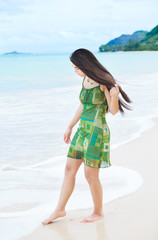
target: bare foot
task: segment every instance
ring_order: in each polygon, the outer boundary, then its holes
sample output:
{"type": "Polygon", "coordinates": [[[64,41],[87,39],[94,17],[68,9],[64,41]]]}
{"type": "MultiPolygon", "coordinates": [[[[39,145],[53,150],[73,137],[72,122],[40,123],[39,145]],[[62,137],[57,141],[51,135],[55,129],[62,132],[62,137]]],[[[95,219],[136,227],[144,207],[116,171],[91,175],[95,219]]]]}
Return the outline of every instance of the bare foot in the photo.
{"type": "Polygon", "coordinates": [[[53,220],[57,218],[66,216],[66,211],[56,211],[56,210],[49,216],[51,217],[49,217],[42,222],[42,224],[46,225],[47,224],[51,223],[53,220]]]}
{"type": "Polygon", "coordinates": [[[104,214],[99,215],[94,213],[89,216],[85,218],[81,221],[79,222],[83,223],[88,222],[93,222],[98,220],[104,217],[104,214]]]}

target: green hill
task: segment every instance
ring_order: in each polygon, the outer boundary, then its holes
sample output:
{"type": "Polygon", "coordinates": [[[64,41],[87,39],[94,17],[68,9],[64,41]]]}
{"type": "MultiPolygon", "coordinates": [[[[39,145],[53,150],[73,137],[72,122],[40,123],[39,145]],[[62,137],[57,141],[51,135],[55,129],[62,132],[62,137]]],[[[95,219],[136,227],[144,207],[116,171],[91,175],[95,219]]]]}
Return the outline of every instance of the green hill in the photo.
{"type": "Polygon", "coordinates": [[[113,40],[112,40],[105,45],[101,45],[99,48],[100,53],[101,52],[114,51],[142,51],[146,50],[151,51],[157,51],[158,49],[158,24],[157,26],[150,31],[151,32],[143,31],[137,31],[135,32],[131,35],[122,35],[118,38],[116,38],[113,40]]]}
{"type": "Polygon", "coordinates": [[[147,33],[147,31],[137,31],[135,32],[131,35],[122,34],[121,36],[110,41],[105,45],[110,47],[113,46],[120,45],[124,46],[126,44],[131,40],[138,41],[142,39],[147,33]]]}

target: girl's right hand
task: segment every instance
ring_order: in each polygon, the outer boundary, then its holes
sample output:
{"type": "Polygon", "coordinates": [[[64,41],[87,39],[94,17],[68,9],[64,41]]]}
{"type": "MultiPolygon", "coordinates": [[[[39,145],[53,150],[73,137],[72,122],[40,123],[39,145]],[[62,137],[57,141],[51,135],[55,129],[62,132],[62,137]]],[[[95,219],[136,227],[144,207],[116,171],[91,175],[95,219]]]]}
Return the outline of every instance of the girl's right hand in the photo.
{"type": "Polygon", "coordinates": [[[68,127],[64,134],[64,140],[66,144],[67,142],[67,144],[71,143],[71,141],[70,136],[72,132],[72,128],[70,128],[68,127]]]}

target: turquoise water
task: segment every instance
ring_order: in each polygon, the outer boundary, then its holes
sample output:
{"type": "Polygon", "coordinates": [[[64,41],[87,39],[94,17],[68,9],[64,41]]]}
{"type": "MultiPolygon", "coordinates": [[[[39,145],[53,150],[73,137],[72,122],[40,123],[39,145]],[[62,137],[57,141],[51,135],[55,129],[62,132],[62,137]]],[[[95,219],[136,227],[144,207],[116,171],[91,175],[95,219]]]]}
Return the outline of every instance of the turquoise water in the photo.
{"type": "MultiPolygon", "coordinates": [[[[1,67],[0,76],[0,106],[1,110],[0,117],[0,122],[1,126],[0,133],[1,134],[0,145],[1,156],[0,163],[13,162],[17,163],[21,165],[25,165],[25,161],[20,161],[21,158],[33,162],[41,161],[50,157],[62,154],[66,154],[68,147],[63,141],[63,136],[64,132],[79,104],[79,95],[82,83],[82,78],[75,73],[69,58],[70,54],[51,55],[29,54],[21,54],[17,55],[0,55],[0,62],[1,67]]],[[[144,129],[150,125],[145,120],[157,115],[158,111],[158,94],[157,96],[158,83],[157,79],[158,75],[158,70],[157,66],[158,60],[158,52],[121,52],[117,53],[97,53],[95,54],[98,59],[113,75],[120,83],[122,87],[133,101],[132,105],[133,111],[126,111],[126,117],[124,118],[118,113],[114,118],[111,114],[107,114],[107,118],[112,132],[111,146],[115,147],[133,138],[144,129]],[[117,118],[117,125],[124,124],[124,128],[117,127],[115,123],[117,118]]]]}
{"type": "Polygon", "coordinates": [[[37,89],[35,90],[42,89],[47,89],[55,87],[66,86],[74,83],[69,80],[69,77],[72,72],[72,68],[69,59],[69,55],[43,55],[35,54],[37,55],[29,54],[21,54],[19,55],[1,55],[0,57],[1,71],[0,76],[1,86],[1,90],[6,92],[11,91],[19,91],[37,89]]]}
{"type": "MultiPolygon", "coordinates": [[[[76,85],[80,84],[80,79],[78,79],[69,59],[70,54],[66,54],[54,55],[47,54],[43,55],[39,54],[20,54],[18,55],[1,55],[0,58],[1,71],[0,72],[0,83],[1,81],[0,90],[1,92],[18,91],[29,90],[48,89],[56,87],[63,87],[76,85]]],[[[116,53],[96,53],[95,55],[108,70],[112,73],[115,78],[119,80],[119,75],[128,74],[139,74],[152,73],[157,71],[158,53],[156,52],[120,52],[116,53]]]]}
{"type": "MultiPolygon", "coordinates": [[[[73,68],[69,59],[69,54],[51,55],[33,55],[6,55],[0,56],[0,110],[0,151],[1,155],[0,162],[0,223],[2,227],[1,233],[2,239],[13,240],[31,231],[38,226],[41,222],[53,209],[57,201],[62,181],[66,159],[66,155],[69,147],[63,140],[64,133],[75,112],[79,104],[79,95],[82,85],[82,79],[75,73],[73,68]],[[22,210],[21,206],[24,206],[26,210],[22,210]],[[33,203],[37,207],[32,207],[33,203]],[[10,231],[7,230],[10,225],[10,231]]],[[[158,52],[121,52],[117,53],[96,53],[95,55],[108,70],[112,73],[115,78],[121,82],[121,86],[133,101],[132,106],[133,111],[127,111],[124,118],[119,113],[114,116],[108,113],[106,117],[111,133],[111,150],[119,146],[140,136],[142,132],[153,126],[152,117],[158,116],[158,70],[157,66],[158,60],[158,52]]],[[[112,166],[108,169],[102,169],[101,176],[104,192],[104,203],[106,203],[135,191],[142,185],[142,178],[138,173],[123,167],[113,166],[113,162],[111,158],[112,166]]],[[[89,193],[88,185],[85,182],[82,165],[81,169],[78,174],[79,178],[77,188],[68,205],[69,209],[87,208],[93,205],[89,193]]],[[[72,132],[71,139],[75,133],[79,123],[77,123],[72,132]]],[[[118,156],[118,163],[120,158],[122,156],[118,156]]]]}

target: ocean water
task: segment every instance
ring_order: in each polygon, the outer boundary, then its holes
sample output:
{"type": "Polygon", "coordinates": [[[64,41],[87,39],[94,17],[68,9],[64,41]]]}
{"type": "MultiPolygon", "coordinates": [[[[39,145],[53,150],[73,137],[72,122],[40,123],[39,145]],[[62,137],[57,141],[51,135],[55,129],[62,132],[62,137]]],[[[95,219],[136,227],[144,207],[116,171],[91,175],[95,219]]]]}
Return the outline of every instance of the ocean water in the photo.
{"type": "MultiPolygon", "coordinates": [[[[21,54],[19,55],[0,55],[0,62],[1,69],[0,74],[0,134],[0,150],[1,154],[0,163],[0,223],[2,227],[0,233],[4,240],[17,239],[26,234],[34,230],[41,222],[46,217],[52,212],[55,207],[57,202],[64,173],[64,168],[66,161],[66,156],[69,146],[63,139],[64,133],[76,110],[79,104],[79,94],[82,84],[82,79],[74,71],[70,61],[68,54],[49,54],[45,55],[37,54],[21,54]],[[8,232],[8,225],[10,229],[8,232]]],[[[152,118],[158,116],[158,96],[157,92],[158,88],[158,52],[119,52],[117,53],[95,53],[95,55],[100,61],[113,75],[132,100],[132,111],[127,111],[124,117],[119,113],[116,115],[107,114],[107,122],[110,128],[111,134],[111,150],[140,136],[140,134],[153,126],[152,118]]],[[[106,203],[136,191],[143,183],[143,178],[139,173],[133,170],[114,165],[111,158],[112,167],[100,170],[100,176],[104,193],[103,202],[106,203]]],[[[89,188],[84,176],[83,163],[77,174],[76,185],[75,189],[67,205],[67,210],[88,208],[93,206],[89,188]]],[[[74,127],[71,139],[75,133],[79,123],[74,127]]]]}

